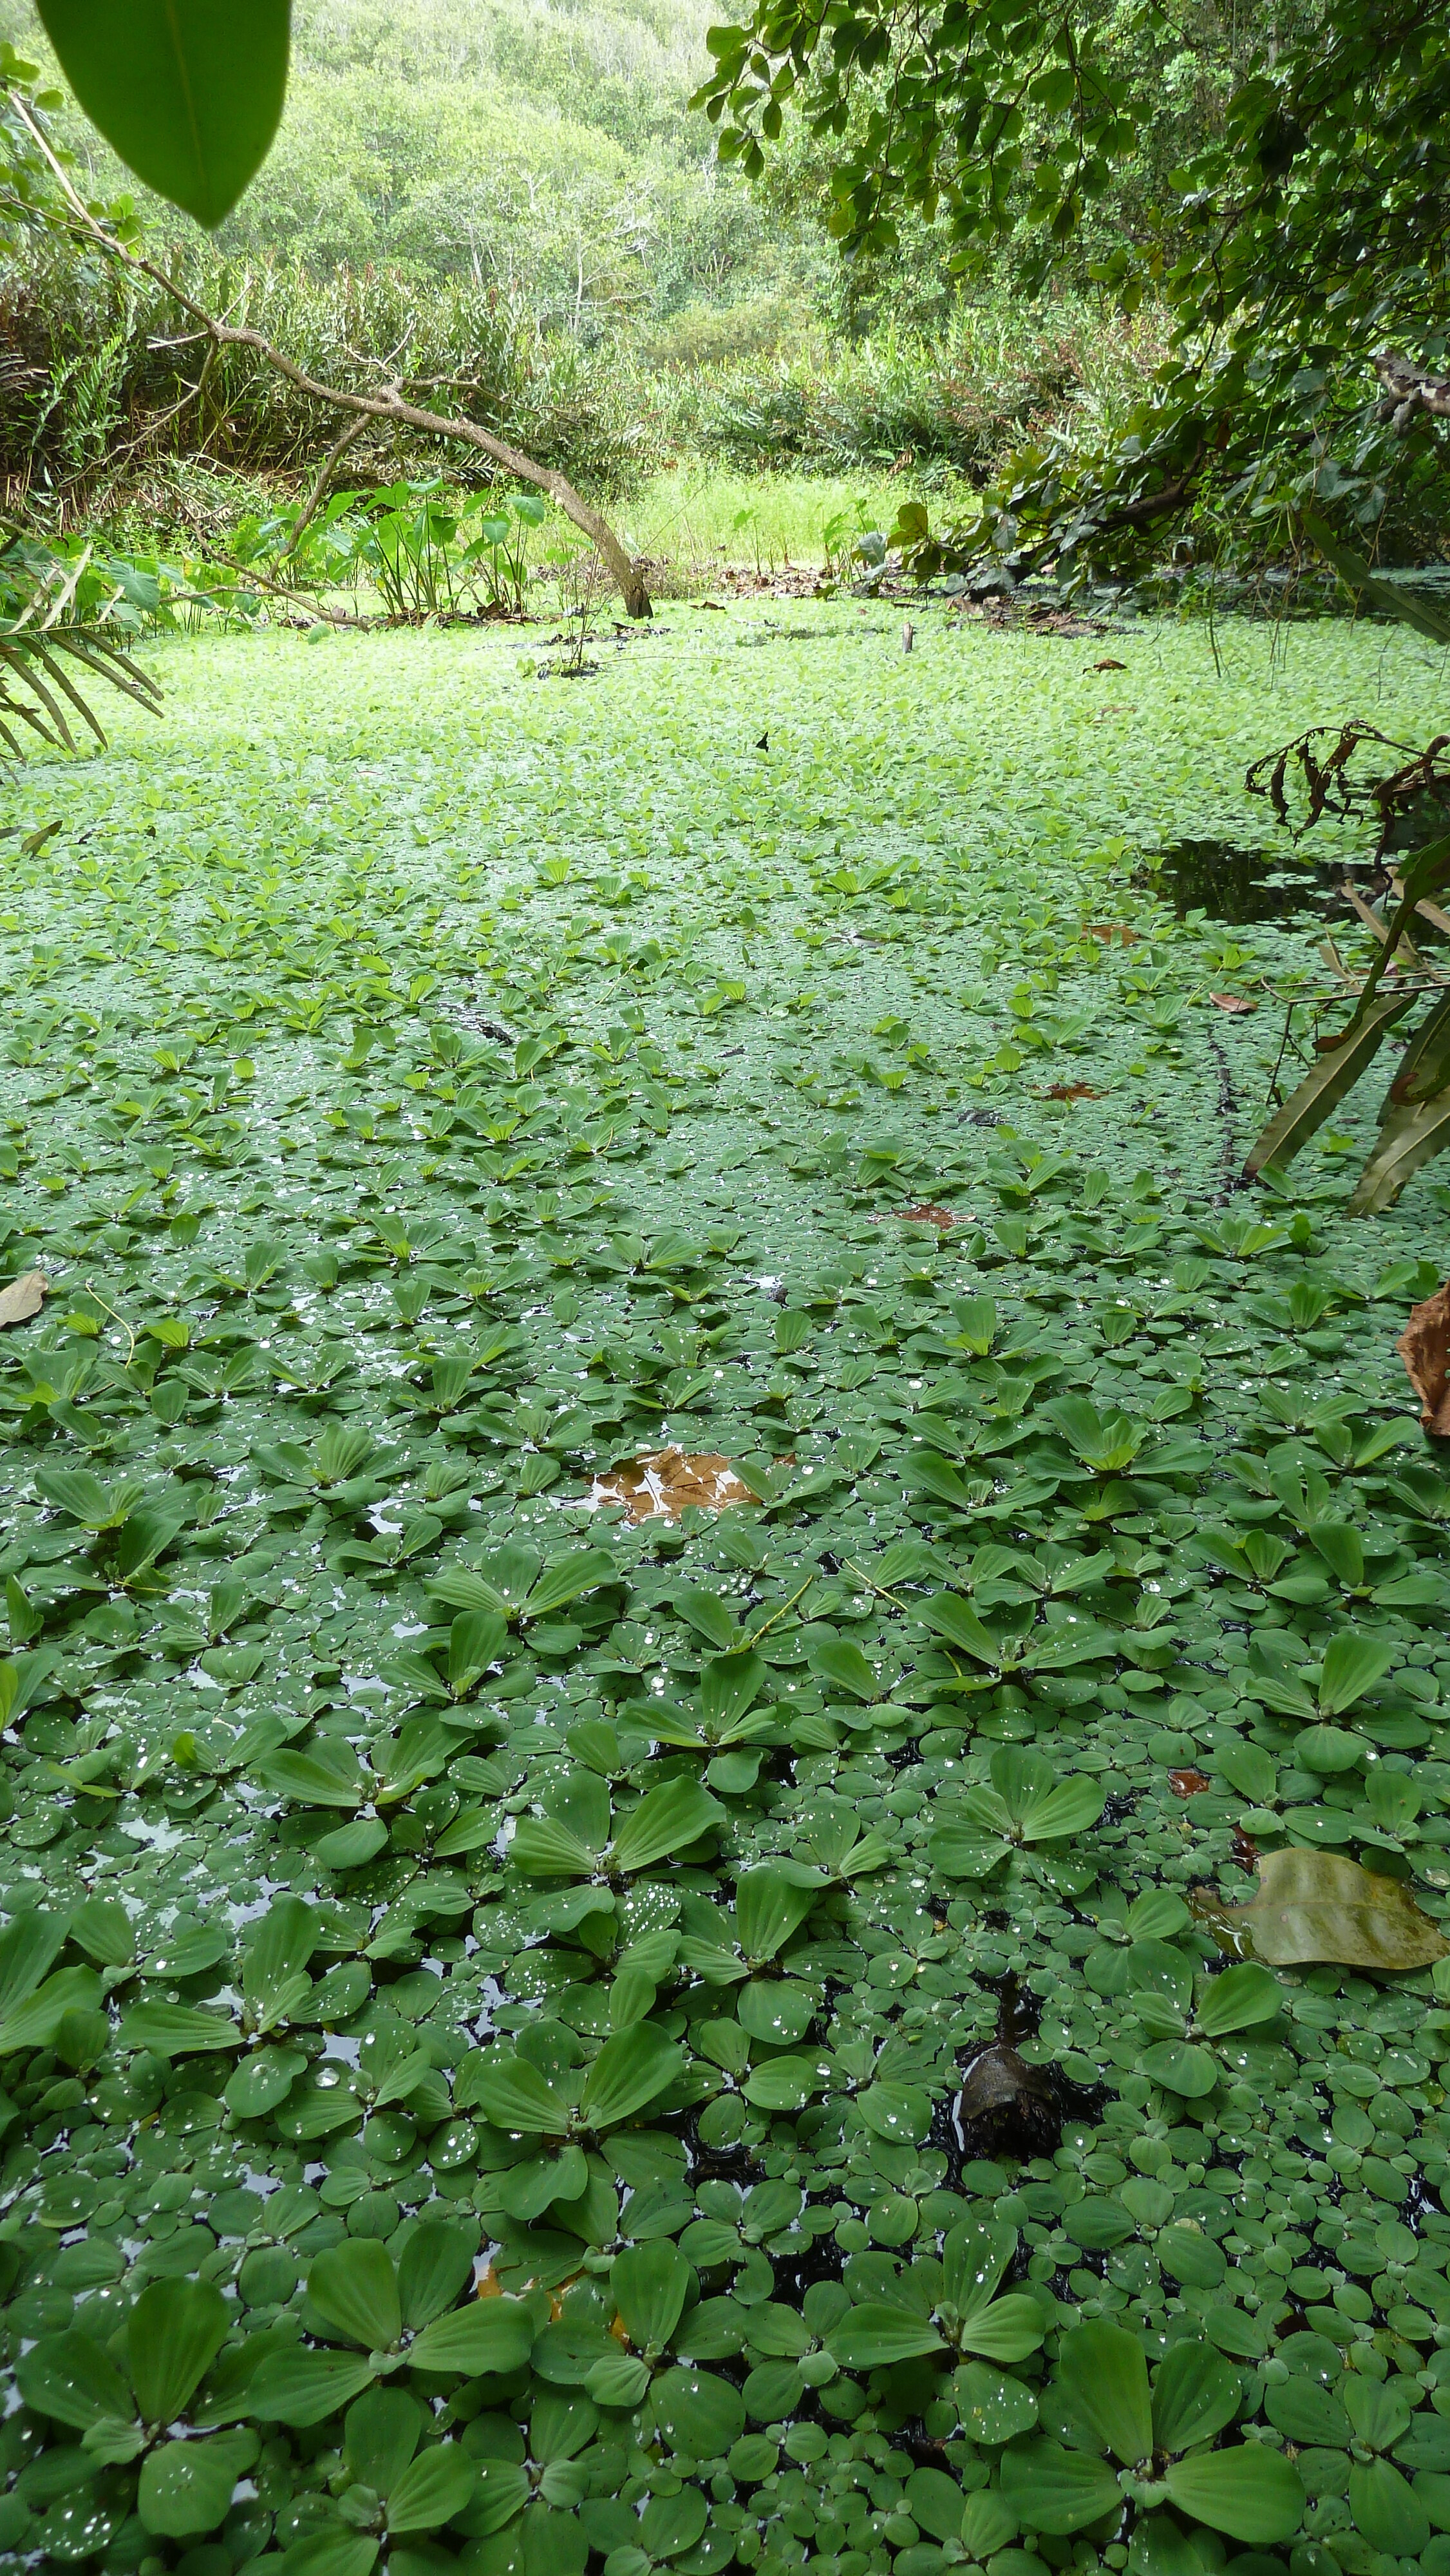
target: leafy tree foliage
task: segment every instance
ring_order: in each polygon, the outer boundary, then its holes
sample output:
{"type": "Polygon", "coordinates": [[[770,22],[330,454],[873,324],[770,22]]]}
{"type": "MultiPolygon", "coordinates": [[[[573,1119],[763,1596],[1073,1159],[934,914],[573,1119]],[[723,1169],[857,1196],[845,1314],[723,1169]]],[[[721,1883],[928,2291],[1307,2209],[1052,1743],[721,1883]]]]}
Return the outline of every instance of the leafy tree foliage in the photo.
{"type": "MultiPolygon", "coordinates": [[[[1307,466],[1321,500],[1345,499],[1363,525],[1386,509],[1389,451],[1380,426],[1363,413],[1363,371],[1375,343],[1392,333],[1432,360],[1445,348],[1442,285],[1449,200],[1450,19],[1411,0],[1314,0],[1314,4],[1251,19],[1246,47],[1200,37],[1199,51],[1225,93],[1194,152],[1150,189],[1135,236],[1099,242],[1091,274],[1131,305],[1152,288],[1173,312],[1178,346],[1122,440],[1066,473],[1060,453],[1033,460],[997,501],[1008,548],[1031,526],[1040,550],[1117,562],[1190,495],[1210,490],[1282,503],[1303,494],[1285,457],[1307,466]],[[1320,477],[1330,423],[1352,426],[1347,458],[1320,477]]],[[[941,0],[923,10],[880,0],[847,10],[832,0],[762,0],[746,23],[710,32],[716,68],[698,98],[720,131],[721,157],[760,175],[794,104],[832,160],[833,228],[847,248],[879,256],[919,217],[944,226],[960,273],[978,269],[1015,235],[1025,282],[1040,285],[1072,253],[1135,154],[1175,20],[1156,0],[1106,13],[1089,5],[1005,7],[1000,0],[941,0]]],[[[1439,455],[1432,424],[1411,425],[1420,453],[1439,455]]]]}

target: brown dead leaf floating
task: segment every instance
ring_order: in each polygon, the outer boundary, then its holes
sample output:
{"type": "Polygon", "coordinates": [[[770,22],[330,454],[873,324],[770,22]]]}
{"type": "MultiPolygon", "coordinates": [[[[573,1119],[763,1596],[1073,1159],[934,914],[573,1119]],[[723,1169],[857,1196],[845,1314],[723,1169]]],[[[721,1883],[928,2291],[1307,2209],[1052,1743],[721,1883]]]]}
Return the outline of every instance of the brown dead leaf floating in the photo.
{"type": "Polygon", "coordinates": [[[1230,1015],[1246,1015],[1255,1012],[1258,1006],[1253,1000],[1240,996],[1211,993],[1209,999],[1213,1006],[1230,1015]]]}
{"type": "Polygon", "coordinates": [[[675,1521],[689,1506],[715,1511],[757,1500],[726,1458],[715,1453],[686,1453],[676,1445],[624,1464],[594,1480],[589,1497],[591,1504],[622,1503],[634,1523],[658,1516],[675,1521]]]}
{"type": "Polygon", "coordinates": [[[1323,1850],[1292,1847],[1258,1857],[1258,1888],[1248,1905],[1225,1906],[1211,1890],[1197,1890],[1191,1900],[1194,1911],[1224,1948],[1239,1956],[1251,1955],[1274,1967],[1326,1962],[1386,1973],[1418,1969],[1450,1953],[1450,1944],[1418,1906],[1403,1882],[1367,1871],[1345,1857],[1323,1850]]]}
{"type": "Polygon", "coordinates": [[[900,1211],[901,1220],[905,1222],[932,1225],[943,1231],[952,1228],[959,1220],[953,1212],[935,1203],[922,1203],[900,1211]]]}
{"type": "Polygon", "coordinates": [[[1395,1345],[1422,1406],[1421,1425],[1430,1437],[1450,1439],[1450,1282],[1430,1299],[1412,1308],[1407,1325],[1395,1345]]]}
{"type": "Polygon", "coordinates": [[[29,1320],[40,1310],[48,1284],[40,1269],[33,1269],[10,1281],[0,1292],[0,1329],[29,1320]]]}
{"type": "Polygon", "coordinates": [[[1086,1083],[1057,1083],[1049,1086],[1042,1096],[1059,1101],[1068,1102],[1084,1099],[1098,1099],[1104,1097],[1103,1093],[1086,1083]]]}

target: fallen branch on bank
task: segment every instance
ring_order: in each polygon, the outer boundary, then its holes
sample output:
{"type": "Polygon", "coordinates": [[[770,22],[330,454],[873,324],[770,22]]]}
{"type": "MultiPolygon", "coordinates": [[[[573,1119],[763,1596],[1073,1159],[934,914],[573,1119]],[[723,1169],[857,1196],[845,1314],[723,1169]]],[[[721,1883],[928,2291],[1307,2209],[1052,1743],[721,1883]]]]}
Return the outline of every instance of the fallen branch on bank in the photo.
{"type": "MultiPolygon", "coordinates": [[[[473,448],[517,479],[543,491],[593,544],[619,590],[630,618],[648,618],[652,612],[642,564],[630,555],[605,519],[577,493],[563,474],[542,465],[464,416],[439,413],[410,400],[397,382],[360,392],[324,383],[288,357],[254,329],[226,323],[195,302],[166,271],[118,240],[81,200],[25,101],[12,93],[9,104],[28,129],[59,187],[65,202],[64,226],[116,265],[159,286],[196,325],[212,353],[225,347],[247,349],[317,403],[352,417],[357,435],[370,421],[404,427],[473,448]]],[[[336,439],[324,469],[327,475],[352,441],[350,434],[336,439]]],[[[326,488],[321,476],[310,505],[310,516],[320,505],[326,488]]]]}

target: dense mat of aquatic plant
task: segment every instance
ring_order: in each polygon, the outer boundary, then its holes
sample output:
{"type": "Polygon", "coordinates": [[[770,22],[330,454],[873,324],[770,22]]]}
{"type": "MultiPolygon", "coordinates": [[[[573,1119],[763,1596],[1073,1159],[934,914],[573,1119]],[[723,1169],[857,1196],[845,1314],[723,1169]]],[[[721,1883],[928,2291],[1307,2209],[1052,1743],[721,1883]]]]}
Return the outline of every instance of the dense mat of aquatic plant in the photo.
{"type": "Polygon", "coordinates": [[[1306,1025],[1321,971],[1305,921],[1177,919],[1143,853],[1246,833],[1239,782],[1250,754],[1356,696],[1401,733],[1430,725],[1434,679],[1401,636],[1230,634],[1219,680],[1200,637],[995,635],[923,616],[910,660],[884,611],[831,602],[755,620],[683,612],[567,687],[495,637],[249,639],[160,655],[173,712],[87,763],[28,771],[4,848],[6,1273],[50,1290],[0,1341],[5,1426],[0,2261],[9,2380],[0,2547],[28,2560],[206,2576],[285,2558],[289,2576],[623,2576],[812,2564],[837,2576],[1088,2568],[1364,2576],[1450,2567],[1450,2205],[1446,1475],[1409,1408],[1393,1336],[1445,1271],[1446,1191],[1425,1173],[1377,1225],[1343,1216],[1358,1137],[1321,1134],[1281,1199],[1232,1193],[1293,995],[1306,1025]],[[605,1471],[670,1446],[729,1460],[754,1502],[637,1523],[589,1494],[605,1471]],[[1322,1965],[1255,1911],[1254,1850],[1315,1920],[1322,1965]]]}

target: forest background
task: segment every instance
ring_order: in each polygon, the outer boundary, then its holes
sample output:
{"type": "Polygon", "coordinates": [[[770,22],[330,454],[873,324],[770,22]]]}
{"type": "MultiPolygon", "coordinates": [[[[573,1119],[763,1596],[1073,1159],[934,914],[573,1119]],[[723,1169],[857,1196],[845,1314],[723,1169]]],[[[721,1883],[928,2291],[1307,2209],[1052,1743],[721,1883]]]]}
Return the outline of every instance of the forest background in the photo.
{"type": "MultiPolygon", "coordinates": [[[[755,185],[714,161],[712,129],[688,101],[709,70],[707,0],[302,0],[283,132],[266,164],[215,238],[143,191],[138,202],[148,245],[213,310],[250,323],[330,382],[363,381],[387,359],[600,497],[629,501],[632,533],[651,552],[816,553],[833,522],[888,520],[894,495],[978,488],[1022,450],[1057,435],[1099,446],[1121,434],[1170,335],[1151,294],[1128,316],[1102,276],[1126,238],[1172,256],[1176,172],[1214,129],[1259,18],[1190,0],[1147,56],[1109,4],[1136,102],[1139,142],[1044,290],[1011,241],[972,274],[955,274],[945,234],[910,215],[889,254],[848,256],[836,245],[828,149],[794,118],[755,185]]],[[[82,524],[134,544],[167,537],[206,547],[310,470],[327,437],[325,421],[273,373],[232,353],[199,404],[182,399],[197,356],[168,300],[59,237],[44,234],[10,244],[0,268],[0,502],[14,515],[60,533],[82,524]]],[[[56,125],[100,192],[135,188],[77,113],[56,125]]],[[[438,458],[398,451],[392,432],[348,463],[353,482],[437,469],[438,458]]],[[[1391,536],[1390,559],[1439,553],[1438,514],[1419,509],[1391,536]]],[[[0,33],[32,60],[49,60],[31,11],[3,0],[0,33]]],[[[1372,384],[1311,389],[1353,425],[1372,384]]]]}

